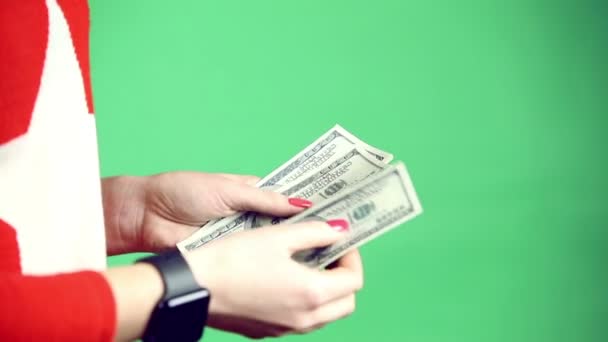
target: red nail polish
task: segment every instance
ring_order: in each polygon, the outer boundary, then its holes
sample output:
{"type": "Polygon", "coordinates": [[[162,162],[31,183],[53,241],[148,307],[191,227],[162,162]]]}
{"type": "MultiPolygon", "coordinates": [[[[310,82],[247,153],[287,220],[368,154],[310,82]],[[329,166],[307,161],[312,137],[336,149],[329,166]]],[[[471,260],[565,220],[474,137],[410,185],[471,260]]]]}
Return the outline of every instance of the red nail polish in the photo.
{"type": "Polygon", "coordinates": [[[334,219],[332,220],[328,220],[327,223],[328,224],[334,229],[340,232],[345,232],[349,230],[349,223],[347,220],[341,219],[334,219]]]}
{"type": "Polygon", "coordinates": [[[308,208],[312,207],[313,203],[310,201],[305,199],[299,198],[289,198],[288,201],[291,205],[302,208],[308,208]]]}

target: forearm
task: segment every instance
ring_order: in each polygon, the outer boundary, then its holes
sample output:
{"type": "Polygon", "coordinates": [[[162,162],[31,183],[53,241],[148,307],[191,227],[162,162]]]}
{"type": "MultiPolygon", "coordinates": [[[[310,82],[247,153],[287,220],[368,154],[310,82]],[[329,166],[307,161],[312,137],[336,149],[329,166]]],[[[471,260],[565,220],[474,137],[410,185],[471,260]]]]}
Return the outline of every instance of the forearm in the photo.
{"type": "Polygon", "coordinates": [[[131,236],[139,231],[135,229],[123,229],[123,227],[139,227],[143,218],[144,185],[145,177],[125,176],[110,177],[103,178],[101,182],[102,186],[103,208],[104,213],[107,253],[110,255],[133,252],[133,243],[141,240],[141,236],[131,236]]]}
{"type": "Polygon", "coordinates": [[[106,341],[117,340],[121,341],[134,340],[142,335],[151,313],[163,294],[163,284],[160,276],[153,266],[146,264],[138,264],[130,266],[112,269],[102,273],[86,271],[45,276],[25,276],[18,274],[0,272],[0,341],[23,340],[71,340],[106,341]]]}

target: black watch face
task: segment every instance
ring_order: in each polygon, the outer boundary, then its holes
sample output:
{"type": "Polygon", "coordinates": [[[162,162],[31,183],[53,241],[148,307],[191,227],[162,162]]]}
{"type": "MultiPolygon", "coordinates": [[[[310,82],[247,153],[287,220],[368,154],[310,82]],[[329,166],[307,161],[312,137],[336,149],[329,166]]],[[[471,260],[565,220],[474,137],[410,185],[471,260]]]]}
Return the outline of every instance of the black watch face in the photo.
{"type": "Polygon", "coordinates": [[[209,292],[205,289],[201,289],[176,297],[166,300],[158,307],[151,322],[156,341],[196,341],[200,339],[207,319],[208,308],[210,297],[209,292]]]}

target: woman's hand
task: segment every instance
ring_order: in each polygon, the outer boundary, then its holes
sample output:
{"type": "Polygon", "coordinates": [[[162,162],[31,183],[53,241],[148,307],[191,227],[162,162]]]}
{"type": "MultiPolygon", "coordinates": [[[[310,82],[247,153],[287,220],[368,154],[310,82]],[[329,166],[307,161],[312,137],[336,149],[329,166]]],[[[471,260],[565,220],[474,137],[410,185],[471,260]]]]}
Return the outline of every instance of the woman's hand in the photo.
{"type": "Polygon", "coordinates": [[[257,230],[241,232],[210,243],[185,255],[198,282],[211,291],[209,325],[218,328],[254,338],[282,335],[288,333],[304,333],[321,327],[325,324],[348,315],[355,310],[355,294],[363,285],[361,260],[357,251],[351,252],[338,261],[332,269],[322,271],[309,268],[294,261],[290,256],[301,250],[329,245],[339,240],[344,235],[323,222],[308,222],[289,225],[279,225],[257,230]]]}
{"type": "MultiPolygon", "coordinates": [[[[355,309],[355,293],[363,286],[363,272],[358,251],[352,251],[339,260],[330,270],[311,269],[294,261],[291,255],[301,250],[329,245],[343,237],[343,233],[329,228],[334,224],[341,228],[339,223],[306,222],[290,225],[280,225],[237,233],[210,243],[184,255],[198,283],[209,290],[211,294],[208,321],[209,326],[254,338],[277,336],[289,333],[305,333],[319,328],[328,323],[348,315],[355,309]]],[[[117,323],[116,340],[133,340],[141,337],[152,312],[163,294],[163,282],[157,270],[149,264],[139,263],[134,265],[112,268],[104,273],[112,289],[116,303],[117,323]]]]}
{"type": "Polygon", "coordinates": [[[145,177],[111,177],[102,180],[103,203],[106,228],[107,250],[109,254],[116,254],[140,251],[156,252],[172,247],[193,233],[206,222],[212,219],[228,216],[240,211],[255,211],[280,216],[289,216],[297,213],[311,204],[305,201],[291,200],[277,193],[258,189],[253,185],[260,179],[253,176],[247,176],[223,174],[210,174],[191,172],[174,172],[145,177]]]}

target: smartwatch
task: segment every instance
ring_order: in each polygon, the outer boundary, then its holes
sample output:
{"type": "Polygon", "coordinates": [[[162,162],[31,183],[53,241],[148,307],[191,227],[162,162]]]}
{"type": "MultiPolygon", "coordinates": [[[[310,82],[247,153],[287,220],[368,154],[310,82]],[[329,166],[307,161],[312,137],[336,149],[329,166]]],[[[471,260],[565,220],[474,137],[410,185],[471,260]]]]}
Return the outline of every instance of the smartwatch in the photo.
{"type": "Polygon", "coordinates": [[[163,342],[167,341],[184,342],[198,341],[202,336],[207,319],[210,296],[209,291],[201,286],[196,282],[189,266],[179,250],[175,249],[164,253],[140,259],[136,261],[151,264],[159,271],[164,283],[164,294],[152,313],[144,334],[142,338],[144,342],[163,342]]]}

